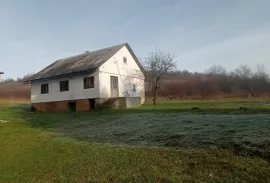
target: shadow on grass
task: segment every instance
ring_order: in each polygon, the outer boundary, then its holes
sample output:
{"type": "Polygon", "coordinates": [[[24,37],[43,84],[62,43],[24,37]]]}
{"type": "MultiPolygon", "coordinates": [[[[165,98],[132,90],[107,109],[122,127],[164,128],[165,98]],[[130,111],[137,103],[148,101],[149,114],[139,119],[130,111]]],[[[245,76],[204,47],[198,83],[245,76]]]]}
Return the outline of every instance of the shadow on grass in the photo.
{"type": "Polygon", "coordinates": [[[30,111],[31,109],[31,108],[30,104],[22,104],[18,105],[12,105],[8,108],[10,109],[19,110],[26,111],[30,111]]]}
{"type": "Polygon", "coordinates": [[[16,111],[15,115],[19,118],[23,119],[33,127],[56,133],[80,141],[135,145],[168,147],[173,148],[202,148],[217,147],[232,150],[236,155],[251,156],[258,156],[270,160],[270,147],[269,132],[270,126],[269,122],[270,118],[270,111],[266,109],[209,109],[191,108],[193,109],[144,109],[140,108],[115,110],[95,110],[88,112],[63,112],[53,113],[31,112],[29,105],[10,106],[11,112],[16,111]]]}
{"type": "MultiPolygon", "coordinates": [[[[158,106],[154,106],[150,107],[142,107],[127,109],[96,109],[88,112],[91,112],[91,114],[103,114],[101,115],[107,114],[128,113],[135,113],[156,112],[174,112],[172,113],[178,112],[194,114],[230,114],[234,115],[239,114],[270,114],[270,108],[257,107],[257,108],[242,107],[228,108],[210,108],[212,107],[206,108],[195,107],[185,108],[171,108],[169,107],[161,108],[158,106]]],[[[21,104],[19,105],[15,105],[8,107],[11,109],[17,109],[25,111],[30,111],[32,107],[28,104],[21,104]]],[[[56,113],[60,113],[62,112],[58,112],[56,113]]]]}

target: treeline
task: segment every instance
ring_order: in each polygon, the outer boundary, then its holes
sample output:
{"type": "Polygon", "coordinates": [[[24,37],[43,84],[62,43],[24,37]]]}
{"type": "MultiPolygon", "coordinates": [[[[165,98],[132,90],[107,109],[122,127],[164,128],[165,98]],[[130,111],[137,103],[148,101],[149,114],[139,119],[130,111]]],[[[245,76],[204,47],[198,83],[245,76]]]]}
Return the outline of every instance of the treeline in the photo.
{"type": "Polygon", "coordinates": [[[22,77],[19,77],[16,79],[9,77],[5,79],[4,79],[1,81],[0,82],[5,83],[23,83],[23,81],[28,79],[30,77],[34,75],[35,74],[28,74],[22,77]]]}
{"type": "MultiPolygon", "coordinates": [[[[242,65],[232,71],[227,71],[224,67],[215,65],[211,67],[202,73],[196,72],[190,72],[186,70],[177,70],[166,74],[159,85],[158,93],[158,97],[161,97],[169,99],[205,99],[210,98],[245,97],[258,97],[265,96],[270,97],[270,77],[266,70],[264,65],[258,65],[255,71],[252,71],[252,69],[246,65],[242,65]]],[[[149,70],[146,74],[146,97],[153,97],[154,89],[154,85],[148,76],[150,72],[149,70]]],[[[8,78],[3,81],[5,83],[22,83],[24,80],[33,75],[34,74],[28,74],[23,77],[15,79],[8,78]]]]}
{"type": "MultiPolygon", "coordinates": [[[[158,97],[165,97],[169,99],[177,98],[181,99],[186,98],[186,99],[190,98],[199,99],[221,97],[227,98],[228,97],[251,97],[270,96],[270,79],[269,75],[266,71],[264,65],[258,65],[256,70],[252,72],[251,68],[246,65],[242,65],[232,71],[228,72],[224,67],[215,65],[211,67],[202,73],[195,72],[195,73],[186,70],[180,71],[174,71],[169,73],[164,77],[162,82],[159,87],[158,97]]],[[[153,95],[153,85],[151,81],[147,79],[146,96],[151,98],[153,95]]]]}

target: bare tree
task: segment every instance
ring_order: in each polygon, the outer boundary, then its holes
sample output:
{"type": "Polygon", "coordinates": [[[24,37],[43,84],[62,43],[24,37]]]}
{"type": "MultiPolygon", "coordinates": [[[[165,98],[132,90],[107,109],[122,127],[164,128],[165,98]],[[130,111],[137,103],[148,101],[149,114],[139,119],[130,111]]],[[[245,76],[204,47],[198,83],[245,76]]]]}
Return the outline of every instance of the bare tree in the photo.
{"type": "Polygon", "coordinates": [[[261,64],[259,64],[258,63],[257,68],[256,72],[253,75],[251,81],[250,81],[254,90],[255,91],[259,93],[263,93],[269,91],[270,87],[269,75],[266,71],[265,66],[261,64]]]}
{"type": "Polygon", "coordinates": [[[145,59],[145,66],[146,68],[149,72],[149,74],[151,82],[153,82],[154,86],[154,91],[153,104],[156,105],[156,101],[158,93],[158,91],[160,83],[166,74],[176,68],[176,64],[174,61],[174,55],[168,52],[168,53],[163,52],[157,49],[155,52],[151,52],[145,59]]]}
{"type": "Polygon", "coordinates": [[[236,68],[234,74],[235,76],[242,80],[247,80],[251,78],[252,76],[252,70],[246,65],[240,65],[239,68],[236,68]]]}
{"type": "Polygon", "coordinates": [[[269,76],[267,72],[266,73],[265,65],[261,64],[258,64],[257,66],[257,70],[255,74],[254,75],[254,79],[255,79],[262,83],[267,83],[268,79],[269,81],[269,76]]]}
{"type": "Polygon", "coordinates": [[[221,66],[217,65],[214,65],[212,66],[208,69],[205,71],[206,75],[213,76],[226,76],[227,74],[227,72],[225,68],[221,66]]]}
{"type": "Polygon", "coordinates": [[[244,92],[244,91],[251,92],[252,90],[251,86],[251,82],[250,82],[253,75],[252,70],[246,65],[240,65],[239,67],[235,69],[235,71],[231,73],[231,76],[237,84],[241,91],[244,92]]]}

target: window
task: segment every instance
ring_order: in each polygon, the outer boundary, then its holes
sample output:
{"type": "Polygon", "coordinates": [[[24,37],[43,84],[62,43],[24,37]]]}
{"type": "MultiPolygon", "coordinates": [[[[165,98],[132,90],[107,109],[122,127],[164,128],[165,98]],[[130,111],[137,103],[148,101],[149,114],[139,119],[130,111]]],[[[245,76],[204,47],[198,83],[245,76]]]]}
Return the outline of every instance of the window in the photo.
{"type": "Polygon", "coordinates": [[[123,57],[123,61],[126,65],[127,63],[127,58],[125,57],[123,57]]]}
{"type": "Polygon", "coordinates": [[[41,94],[44,94],[49,93],[49,85],[47,84],[42,84],[41,87],[41,94]]]}
{"type": "Polygon", "coordinates": [[[94,76],[90,77],[88,77],[84,78],[84,89],[93,88],[94,88],[94,76]]]}
{"type": "Polygon", "coordinates": [[[60,81],[60,92],[67,91],[69,91],[69,81],[60,81]]]}
{"type": "Polygon", "coordinates": [[[137,88],[135,84],[133,84],[133,92],[136,92],[137,90],[137,88]]]}

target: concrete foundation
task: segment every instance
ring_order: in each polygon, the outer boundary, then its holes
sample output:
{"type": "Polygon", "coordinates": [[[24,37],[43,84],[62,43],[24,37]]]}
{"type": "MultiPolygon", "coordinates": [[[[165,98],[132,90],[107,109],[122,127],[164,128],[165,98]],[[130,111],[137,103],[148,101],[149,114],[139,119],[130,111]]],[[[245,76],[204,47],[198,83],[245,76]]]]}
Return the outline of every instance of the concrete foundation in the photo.
{"type": "Polygon", "coordinates": [[[58,101],[56,102],[52,102],[36,103],[32,104],[32,106],[36,111],[45,112],[53,112],[64,111],[68,111],[68,101],[58,101]]]}
{"type": "Polygon", "coordinates": [[[126,97],[125,100],[125,104],[126,108],[130,108],[137,107],[141,106],[141,98],[139,97],[126,97]]]}
{"type": "Polygon", "coordinates": [[[118,97],[116,98],[111,98],[107,99],[101,98],[96,100],[97,102],[98,107],[101,108],[117,109],[122,108],[128,108],[137,107],[141,106],[141,98],[139,97],[118,97]]]}
{"type": "Polygon", "coordinates": [[[76,106],[76,111],[88,111],[93,109],[94,108],[104,108],[113,109],[126,108],[139,107],[141,104],[141,98],[139,97],[120,97],[116,98],[110,98],[106,99],[104,98],[100,98],[92,99],[92,103],[94,100],[94,104],[91,105],[91,101],[88,99],[83,99],[68,101],[58,101],[52,102],[34,103],[33,102],[32,107],[35,111],[46,112],[58,112],[62,111],[63,112],[70,111],[69,104],[71,102],[75,102],[76,106]]]}

